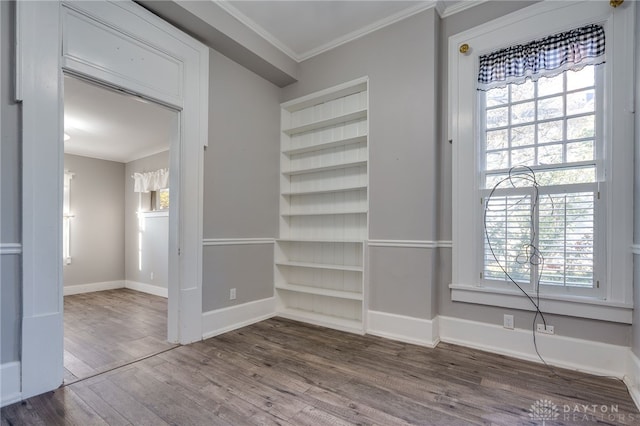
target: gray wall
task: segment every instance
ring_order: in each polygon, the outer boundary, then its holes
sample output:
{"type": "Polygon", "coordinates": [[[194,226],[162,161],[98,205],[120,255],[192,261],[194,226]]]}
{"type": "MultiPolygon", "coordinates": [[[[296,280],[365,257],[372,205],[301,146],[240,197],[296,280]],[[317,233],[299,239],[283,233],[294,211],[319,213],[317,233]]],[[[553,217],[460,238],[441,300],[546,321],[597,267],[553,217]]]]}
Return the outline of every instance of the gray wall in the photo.
{"type": "Polygon", "coordinates": [[[125,279],[124,258],[124,164],[116,162],[65,154],[64,159],[64,168],[74,173],[70,188],[70,210],[75,216],[71,221],[70,243],[72,260],[70,265],[64,265],[64,285],[69,286],[112,281],[121,281],[125,279]]]}
{"type": "MultiPolygon", "coordinates": [[[[439,19],[433,8],[301,63],[300,81],[283,89],[282,101],[287,100],[367,75],[369,80],[370,135],[369,139],[370,171],[370,239],[413,240],[435,240],[437,236],[437,203],[438,199],[437,150],[437,56],[439,19]]],[[[376,247],[371,249],[370,309],[430,319],[434,314],[433,293],[434,270],[431,266],[436,258],[433,249],[376,247]],[[393,265],[401,265],[407,269],[392,270],[393,265]]]]}
{"type": "MultiPolygon", "coordinates": [[[[0,6],[0,65],[1,69],[0,96],[1,141],[0,146],[0,244],[21,243],[21,221],[20,166],[21,158],[19,129],[20,125],[20,106],[13,101],[15,89],[13,51],[15,26],[12,18],[15,12],[15,6],[13,2],[1,1],[0,6]]],[[[21,312],[21,255],[1,255],[0,268],[0,363],[19,360],[21,312]]]]}
{"type": "MultiPolygon", "coordinates": [[[[237,238],[275,238],[278,232],[279,182],[279,88],[218,53],[210,50],[209,145],[205,153],[204,164],[204,239],[237,238]]],[[[249,245],[204,246],[203,311],[207,311],[273,296],[273,246],[269,244],[249,245]],[[237,288],[237,300],[229,301],[229,289],[233,287],[237,288]]]]}
{"type": "MultiPolygon", "coordinates": [[[[124,174],[124,225],[125,247],[124,255],[125,269],[125,280],[168,288],[168,216],[160,217],[145,217],[145,229],[142,235],[142,269],[139,271],[138,258],[138,220],[137,215],[139,199],[139,194],[134,192],[134,180],[130,177],[136,172],[147,172],[169,167],[169,150],[154,155],[133,161],[126,164],[124,174]],[[153,272],[153,279],[150,277],[153,272]]],[[[150,210],[150,193],[142,193],[142,206],[145,211],[150,210]]]]}

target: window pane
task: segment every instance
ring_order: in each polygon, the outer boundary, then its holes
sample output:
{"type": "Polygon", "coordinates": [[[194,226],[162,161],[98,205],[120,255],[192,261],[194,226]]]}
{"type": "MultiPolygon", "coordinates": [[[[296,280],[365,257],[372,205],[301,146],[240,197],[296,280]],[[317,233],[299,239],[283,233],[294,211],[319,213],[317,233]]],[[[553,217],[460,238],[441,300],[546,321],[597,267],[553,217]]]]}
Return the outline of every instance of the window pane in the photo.
{"type": "Polygon", "coordinates": [[[563,106],[563,100],[562,96],[558,96],[553,98],[543,99],[538,101],[538,119],[543,120],[553,118],[560,117],[564,115],[563,106]]]}
{"type": "Polygon", "coordinates": [[[581,183],[590,183],[595,182],[595,166],[589,166],[587,167],[545,170],[536,172],[536,180],[541,186],[550,185],[557,185],[581,183]]]}
{"type": "Polygon", "coordinates": [[[567,115],[577,114],[584,113],[593,112],[595,109],[595,94],[593,88],[588,90],[582,91],[570,94],[567,95],[567,115]]]}
{"type": "Polygon", "coordinates": [[[581,71],[567,71],[567,90],[574,90],[586,87],[590,87],[595,85],[594,72],[594,65],[584,67],[581,71]]]}
{"type": "Polygon", "coordinates": [[[509,167],[508,158],[508,151],[500,151],[487,153],[486,158],[486,170],[495,170],[504,169],[509,167]]]}
{"type": "Polygon", "coordinates": [[[567,119],[567,139],[593,138],[595,134],[595,115],[589,115],[587,116],[580,117],[569,119],[567,119]]]}
{"type": "Polygon", "coordinates": [[[545,164],[558,164],[563,162],[563,144],[555,144],[551,145],[540,146],[538,152],[538,164],[542,165],[545,164]]]}
{"type": "Polygon", "coordinates": [[[486,126],[488,129],[497,127],[506,126],[508,122],[508,108],[504,107],[503,108],[499,108],[487,110],[486,119],[486,126]]]}
{"type": "Polygon", "coordinates": [[[516,149],[512,150],[511,157],[511,166],[519,166],[517,165],[531,166],[535,165],[535,148],[531,147],[531,148],[516,149]]]}
{"type": "Polygon", "coordinates": [[[511,124],[518,124],[522,123],[531,122],[535,120],[534,102],[528,102],[524,103],[518,104],[512,106],[511,111],[511,124]]]}
{"type": "Polygon", "coordinates": [[[504,149],[508,148],[508,143],[507,139],[508,131],[506,130],[499,130],[495,131],[488,131],[486,134],[486,150],[504,149]]]}
{"type": "Polygon", "coordinates": [[[535,145],[535,125],[529,125],[527,126],[523,126],[513,127],[511,130],[511,145],[514,147],[529,145],[535,145]]]}
{"type": "Polygon", "coordinates": [[[593,287],[594,240],[594,194],[590,192],[582,193],[545,195],[540,198],[539,248],[544,260],[544,267],[542,271],[541,284],[580,287],[593,287]]]}
{"type": "Polygon", "coordinates": [[[567,144],[567,162],[571,162],[590,161],[594,159],[594,148],[593,141],[580,141],[582,142],[571,143],[567,144]]]}
{"type": "Polygon", "coordinates": [[[559,75],[551,78],[543,77],[537,80],[538,90],[538,96],[541,97],[554,94],[559,93],[563,91],[563,77],[564,73],[559,75]]]}
{"type": "Polygon", "coordinates": [[[511,102],[515,102],[522,101],[530,99],[533,99],[534,95],[534,84],[531,80],[527,80],[527,81],[521,84],[511,84],[511,102]]]}
{"type": "Polygon", "coordinates": [[[563,141],[563,120],[557,120],[538,124],[538,143],[554,142],[563,141]]]}
{"type": "Polygon", "coordinates": [[[486,91],[486,103],[487,107],[502,105],[508,103],[508,87],[503,88],[497,88],[486,91]]]}
{"type": "Polygon", "coordinates": [[[507,279],[505,272],[509,274],[518,283],[528,283],[530,279],[530,268],[528,260],[528,246],[531,236],[531,221],[530,200],[529,196],[493,196],[487,203],[485,214],[486,231],[484,240],[485,250],[485,259],[484,278],[503,280],[507,279]]]}

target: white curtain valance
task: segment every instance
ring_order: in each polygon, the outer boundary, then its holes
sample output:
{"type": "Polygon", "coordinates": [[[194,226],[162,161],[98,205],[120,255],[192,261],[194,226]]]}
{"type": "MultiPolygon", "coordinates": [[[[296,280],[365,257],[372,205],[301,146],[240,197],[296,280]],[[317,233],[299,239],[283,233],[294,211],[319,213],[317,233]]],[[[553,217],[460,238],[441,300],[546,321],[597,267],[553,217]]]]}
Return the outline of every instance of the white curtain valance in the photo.
{"type": "Polygon", "coordinates": [[[169,170],[165,168],[154,171],[139,173],[135,173],[131,176],[134,180],[134,192],[146,192],[155,191],[169,187],[169,170]]]}

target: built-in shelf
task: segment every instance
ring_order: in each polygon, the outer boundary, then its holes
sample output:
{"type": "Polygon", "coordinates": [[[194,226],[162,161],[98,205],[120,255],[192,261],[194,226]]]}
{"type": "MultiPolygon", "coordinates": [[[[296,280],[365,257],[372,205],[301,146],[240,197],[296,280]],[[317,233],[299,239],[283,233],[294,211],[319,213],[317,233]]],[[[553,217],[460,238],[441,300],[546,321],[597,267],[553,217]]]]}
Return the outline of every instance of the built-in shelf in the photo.
{"type": "Polygon", "coordinates": [[[348,211],[336,211],[314,212],[291,212],[282,214],[283,217],[306,216],[315,216],[338,215],[361,214],[366,214],[368,210],[352,210],[348,211]]]}
{"type": "Polygon", "coordinates": [[[274,284],[279,316],[346,331],[363,333],[367,300],[365,287],[366,244],[368,225],[368,80],[364,78],[281,104],[281,140],[280,213],[279,222],[281,239],[276,240],[274,248],[274,284]]]}
{"type": "Polygon", "coordinates": [[[337,188],[321,189],[307,190],[295,191],[291,191],[281,192],[283,193],[280,195],[287,196],[309,195],[316,194],[322,194],[344,192],[360,190],[366,190],[368,186],[352,186],[350,187],[337,188]]]}
{"type": "Polygon", "coordinates": [[[292,308],[286,308],[278,311],[277,315],[281,317],[298,321],[309,322],[318,325],[354,333],[363,333],[363,325],[361,320],[351,319],[298,309],[292,308]]]}
{"type": "Polygon", "coordinates": [[[287,283],[280,283],[275,286],[276,289],[300,293],[317,295],[322,296],[342,299],[355,300],[360,301],[364,299],[362,293],[330,289],[287,283]]]}
{"type": "Polygon", "coordinates": [[[359,110],[350,113],[344,114],[338,116],[316,121],[314,122],[299,126],[281,130],[286,134],[290,136],[296,134],[303,133],[347,122],[365,118],[367,117],[367,108],[359,110]]]}
{"type": "Polygon", "coordinates": [[[367,160],[363,161],[357,161],[341,163],[330,165],[310,168],[296,169],[298,170],[283,171],[282,174],[292,176],[292,175],[307,174],[319,172],[329,171],[342,169],[347,168],[367,165],[367,160]]]}
{"type": "Polygon", "coordinates": [[[286,149],[281,152],[288,155],[293,155],[323,150],[337,147],[360,143],[367,142],[367,137],[366,135],[360,136],[331,141],[302,147],[286,149]]]}
{"type": "Polygon", "coordinates": [[[275,265],[281,266],[310,268],[321,269],[338,270],[347,271],[362,272],[363,270],[362,266],[341,265],[331,264],[325,264],[308,262],[288,261],[277,261],[275,265]]]}

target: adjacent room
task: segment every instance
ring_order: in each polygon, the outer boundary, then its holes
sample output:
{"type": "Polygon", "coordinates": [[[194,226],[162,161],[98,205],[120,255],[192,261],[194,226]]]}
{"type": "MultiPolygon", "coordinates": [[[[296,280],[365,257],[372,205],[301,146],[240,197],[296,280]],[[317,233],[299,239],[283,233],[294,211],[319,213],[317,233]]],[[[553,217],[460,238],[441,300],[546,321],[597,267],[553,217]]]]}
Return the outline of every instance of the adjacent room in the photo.
{"type": "Polygon", "coordinates": [[[525,425],[640,424],[640,114],[640,5],[631,0],[593,1],[159,1],[0,1],[1,196],[0,395],[2,424],[374,425],[525,425]]]}
{"type": "Polygon", "coordinates": [[[65,384],[100,373],[173,347],[167,340],[167,326],[169,211],[169,151],[177,113],[148,101],[72,77],[64,76],[64,148],[63,247],[65,350],[65,384]]]}

